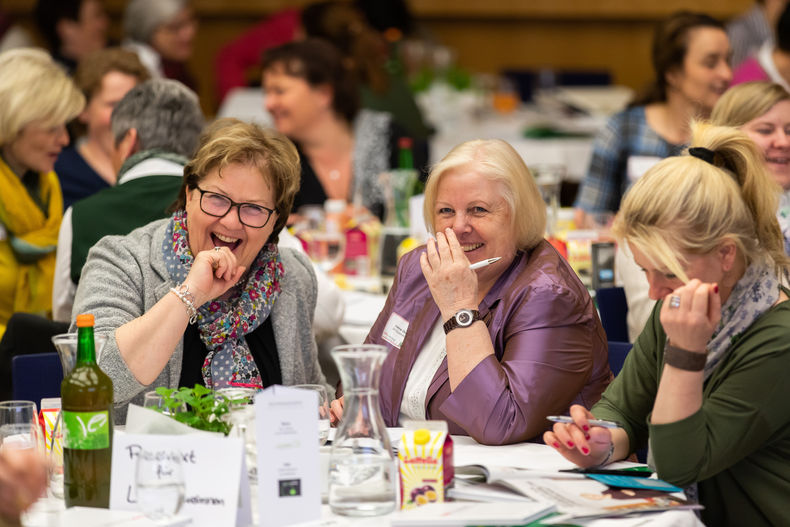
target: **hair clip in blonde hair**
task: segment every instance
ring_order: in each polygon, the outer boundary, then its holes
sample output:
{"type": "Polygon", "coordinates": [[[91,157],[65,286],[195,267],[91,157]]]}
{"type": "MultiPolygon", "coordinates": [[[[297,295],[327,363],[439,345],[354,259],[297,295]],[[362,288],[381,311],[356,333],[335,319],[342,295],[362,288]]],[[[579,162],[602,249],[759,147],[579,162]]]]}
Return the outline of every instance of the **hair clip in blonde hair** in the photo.
{"type": "Polygon", "coordinates": [[[707,162],[708,163],[715,166],[714,161],[715,152],[714,151],[704,147],[693,147],[688,149],[688,153],[692,156],[707,162]]]}

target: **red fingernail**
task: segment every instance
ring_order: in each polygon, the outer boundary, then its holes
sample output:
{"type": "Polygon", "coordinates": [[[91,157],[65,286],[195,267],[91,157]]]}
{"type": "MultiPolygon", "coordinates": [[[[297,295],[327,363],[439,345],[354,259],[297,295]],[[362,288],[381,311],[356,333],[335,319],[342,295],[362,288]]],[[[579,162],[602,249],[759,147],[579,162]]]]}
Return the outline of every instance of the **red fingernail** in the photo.
{"type": "Polygon", "coordinates": [[[589,449],[586,447],[582,447],[582,451],[584,454],[588,454],[589,453],[589,449]]]}
{"type": "Polygon", "coordinates": [[[589,431],[589,427],[588,425],[584,425],[583,428],[584,431],[589,431]]]}
{"type": "Polygon", "coordinates": [[[585,437],[586,440],[589,440],[590,439],[590,435],[588,434],[586,434],[585,437]]]}
{"type": "Polygon", "coordinates": [[[572,448],[574,445],[574,443],[572,441],[568,441],[567,443],[568,447],[572,448]]]}
{"type": "Polygon", "coordinates": [[[718,285],[715,285],[713,289],[714,293],[718,293],[719,290],[718,285]]]}
{"type": "Polygon", "coordinates": [[[554,442],[553,445],[553,447],[558,449],[560,448],[560,444],[558,442],[554,442]]]}

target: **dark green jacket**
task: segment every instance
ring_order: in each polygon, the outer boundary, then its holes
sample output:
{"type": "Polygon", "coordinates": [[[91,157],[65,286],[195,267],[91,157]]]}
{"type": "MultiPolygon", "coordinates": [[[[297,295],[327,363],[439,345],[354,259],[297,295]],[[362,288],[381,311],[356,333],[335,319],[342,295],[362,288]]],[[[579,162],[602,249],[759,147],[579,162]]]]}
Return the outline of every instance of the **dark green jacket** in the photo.
{"type": "Polygon", "coordinates": [[[108,188],[74,204],[72,212],[72,232],[71,271],[72,281],[77,285],[90,248],[103,237],[107,235],[124,235],[141,226],[168,216],[167,210],[176,199],[183,178],[170,175],[149,175],[128,181],[121,181],[117,186],[108,188]]]}
{"type": "Polygon", "coordinates": [[[645,446],[649,434],[652,455],[659,477],[682,487],[698,481],[699,499],[706,509],[702,512],[703,520],[709,526],[790,525],[790,300],[773,307],[746,330],[704,384],[702,408],[694,414],[677,422],[658,425],[650,424],[650,417],[663,366],[663,353],[666,337],[659,320],[661,301],[657,304],[646,326],[628,356],[621,372],[592,409],[595,417],[619,422],[628,433],[632,451],[645,446]]]}

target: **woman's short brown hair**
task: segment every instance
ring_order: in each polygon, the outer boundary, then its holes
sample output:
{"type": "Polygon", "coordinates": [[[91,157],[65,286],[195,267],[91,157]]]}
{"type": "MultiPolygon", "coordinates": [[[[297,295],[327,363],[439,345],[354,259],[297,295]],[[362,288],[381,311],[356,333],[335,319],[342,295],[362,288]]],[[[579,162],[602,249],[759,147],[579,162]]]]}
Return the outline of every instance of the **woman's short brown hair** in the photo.
{"type": "Polygon", "coordinates": [[[118,72],[135,77],[139,83],[149,79],[150,75],[149,71],[141,62],[136,53],[119,47],[112,47],[99,50],[91,53],[80,61],[74,73],[74,82],[84,95],[88,101],[101,89],[104,76],[111,72],[118,72]]]}
{"type": "Polygon", "coordinates": [[[292,142],[279,132],[232,118],[224,118],[216,121],[207,127],[201,136],[195,156],[184,168],[184,177],[178,197],[171,210],[181,210],[185,208],[187,190],[195,189],[202,179],[215,169],[221,172],[222,168],[234,163],[255,167],[273,189],[277,218],[269,241],[277,244],[279,233],[285,225],[292,208],[295,195],[300,187],[301,168],[298,153],[292,142]]]}

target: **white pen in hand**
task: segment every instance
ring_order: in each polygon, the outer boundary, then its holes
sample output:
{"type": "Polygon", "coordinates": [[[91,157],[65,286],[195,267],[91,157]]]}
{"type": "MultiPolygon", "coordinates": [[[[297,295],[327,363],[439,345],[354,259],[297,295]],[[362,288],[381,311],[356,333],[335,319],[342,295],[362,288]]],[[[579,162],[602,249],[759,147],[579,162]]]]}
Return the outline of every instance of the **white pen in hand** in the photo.
{"type": "Polygon", "coordinates": [[[470,269],[473,270],[479,269],[485,267],[498,261],[502,258],[500,257],[494,257],[488,259],[479,261],[474,263],[469,266],[470,269]]]}
{"type": "MultiPolygon", "coordinates": [[[[611,429],[620,428],[620,425],[616,422],[604,420],[588,419],[587,422],[592,426],[596,426],[611,429]]],[[[553,422],[561,423],[570,424],[574,423],[573,419],[569,416],[547,416],[546,419],[553,422]]]]}

